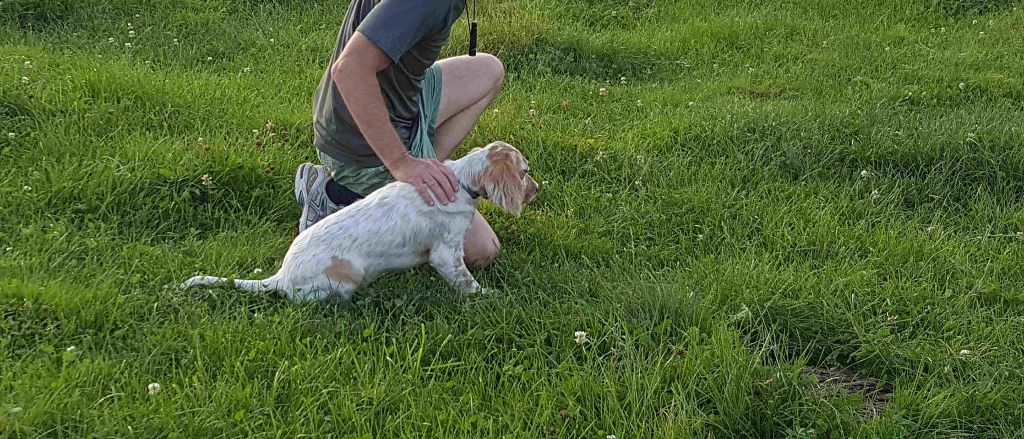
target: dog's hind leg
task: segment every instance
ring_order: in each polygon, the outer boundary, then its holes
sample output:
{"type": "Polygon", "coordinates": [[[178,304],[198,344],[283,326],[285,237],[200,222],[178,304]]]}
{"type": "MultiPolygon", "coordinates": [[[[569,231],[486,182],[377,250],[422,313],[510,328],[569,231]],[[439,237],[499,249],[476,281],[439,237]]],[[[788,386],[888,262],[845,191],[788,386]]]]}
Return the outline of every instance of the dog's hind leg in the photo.
{"type": "Polygon", "coordinates": [[[339,280],[325,275],[323,278],[315,280],[312,284],[301,288],[294,288],[290,290],[286,290],[286,294],[289,299],[299,302],[317,301],[321,301],[333,298],[344,300],[349,300],[359,285],[349,280],[339,280]]]}

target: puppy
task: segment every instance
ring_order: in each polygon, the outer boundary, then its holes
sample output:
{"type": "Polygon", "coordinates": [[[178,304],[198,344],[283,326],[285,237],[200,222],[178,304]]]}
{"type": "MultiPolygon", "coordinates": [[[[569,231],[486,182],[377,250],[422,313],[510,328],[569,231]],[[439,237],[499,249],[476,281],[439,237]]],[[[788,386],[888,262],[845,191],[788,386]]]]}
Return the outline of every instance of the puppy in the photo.
{"type": "MultiPolygon", "coordinates": [[[[236,288],[255,292],[278,291],[295,301],[323,300],[332,297],[348,300],[358,288],[371,282],[383,273],[405,270],[427,263],[437,270],[452,286],[464,292],[483,291],[463,261],[463,241],[473,218],[480,198],[488,199],[506,211],[518,216],[524,205],[533,201],[540,186],[528,175],[528,162],[517,149],[504,142],[495,142],[482,149],[478,147],[459,160],[446,162],[461,186],[455,202],[431,207],[424,203],[412,185],[400,182],[391,183],[359,201],[327,217],[297,236],[285,256],[279,271],[266,280],[234,280],[236,288]]],[[[182,284],[181,288],[215,284],[229,279],[207,276],[196,276],[182,284]]]]}

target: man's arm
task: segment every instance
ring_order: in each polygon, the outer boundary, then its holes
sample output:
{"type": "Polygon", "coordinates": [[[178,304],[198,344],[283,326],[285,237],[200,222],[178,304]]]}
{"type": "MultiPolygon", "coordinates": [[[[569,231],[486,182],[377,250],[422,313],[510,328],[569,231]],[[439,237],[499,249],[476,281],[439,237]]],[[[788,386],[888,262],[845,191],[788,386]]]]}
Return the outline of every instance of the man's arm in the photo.
{"type": "Polygon", "coordinates": [[[390,64],[390,57],[357,30],[353,35],[337,60],[331,67],[332,78],[357,126],[371,147],[387,168],[397,180],[414,185],[419,194],[428,205],[433,205],[431,191],[442,204],[454,201],[458,186],[457,180],[449,168],[439,161],[416,158],[410,155],[391,124],[376,74],[390,64]]]}

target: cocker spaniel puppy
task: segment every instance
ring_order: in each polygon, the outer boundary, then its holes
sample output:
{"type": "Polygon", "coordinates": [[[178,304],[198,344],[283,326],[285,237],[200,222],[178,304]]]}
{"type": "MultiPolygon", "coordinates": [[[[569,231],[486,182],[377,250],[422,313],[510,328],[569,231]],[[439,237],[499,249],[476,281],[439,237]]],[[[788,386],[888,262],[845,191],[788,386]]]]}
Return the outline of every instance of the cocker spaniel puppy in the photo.
{"type": "MultiPolygon", "coordinates": [[[[494,142],[484,148],[477,148],[461,159],[446,162],[458,180],[461,189],[454,204],[427,206],[411,184],[396,182],[379,189],[367,197],[327,217],[298,235],[285,256],[279,271],[266,280],[235,280],[234,285],[240,289],[257,292],[279,291],[296,301],[319,300],[336,297],[346,300],[360,287],[371,282],[383,273],[406,270],[428,262],[454,287],[465,292],[483,291],[463,262],[463,240],[477,209],[479,198],[486,198],[506,211],[518,216],[525,205],[533,201],[540,186],[528,175],[528,162],[517,149],[504,142],[494,142]]],[[[196,276],[182,284],[181,288],[215,284],[229,279],[207,276],[196,276]]]]}

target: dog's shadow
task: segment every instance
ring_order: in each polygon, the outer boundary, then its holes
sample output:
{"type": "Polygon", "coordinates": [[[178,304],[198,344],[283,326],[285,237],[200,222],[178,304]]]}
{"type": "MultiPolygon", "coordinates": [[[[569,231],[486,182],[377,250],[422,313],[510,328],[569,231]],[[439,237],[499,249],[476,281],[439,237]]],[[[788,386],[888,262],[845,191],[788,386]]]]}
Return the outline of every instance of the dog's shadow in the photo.
{"type": "Polygon", "coordinates": [[[433,315],[454,315],[466,312],[466,306],[499,294],[503,285],[495,283],[490,294],[466,294],[451,287],[428,265],[403,272],[386,274],[369,285],[359,289],[353,296],[347,299],[336,296],[320,301],[298,302],[289,300],[281,292],[250,293],[238,289],[229,283],[178,291],[172,294],[171,301],[175,303],[192,302],[194,306],[205,306],[210,313],[231,319],[246,314],[250,316],[283,313],[301,307],[313,317],[339,317],[356,318],[405,314],[423,317],[433,315]]]}

